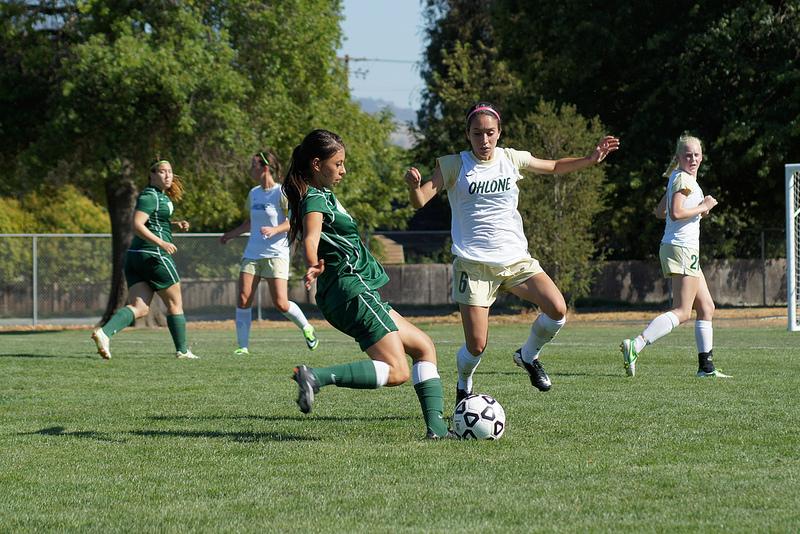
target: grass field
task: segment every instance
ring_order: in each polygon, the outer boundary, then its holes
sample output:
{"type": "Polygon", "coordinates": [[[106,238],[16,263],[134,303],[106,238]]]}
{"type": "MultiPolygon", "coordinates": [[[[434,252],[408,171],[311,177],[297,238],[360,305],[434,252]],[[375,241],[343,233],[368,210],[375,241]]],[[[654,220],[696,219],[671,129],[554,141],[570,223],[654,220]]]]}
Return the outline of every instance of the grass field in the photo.
{"type": "MultiPolygon", "coordinates": [[[[412,386],[368,391],[324,388],[311,415],[302,416],[295,406],[296,387],[288,378],[294,364],[320,365],[362,358],[355,343],[329,328],[320,327],[321,349],[309,354],[297,330],[287,327],[253,330],[250,357],[233,357],[234,335],[230,328],[190,328],[190,344],[202,361],[175,361],[167,330],[127,330],[112,339],[113,360],[106,362],[97,357],[87,331],[0,333],[0,531],[231,531],[320,532],[743,531],[796,531],[800,525],[800,338],[780,326],[716,327],[715,361],[731,380],[697,379],[692,324],[683,326],[643,353],[635,379],[625,378],[617,348],[621,337],[638,332],[644,323],[570,323],[546,350],[542,359],[555,385],[549,393],[538,393],[510,358],[528,332],[525,324],[493,324],[488,352],[476,374],[476,390],[494,395],[505,406],[508,427],[500,442],[421,441],[424,429],[412,386]]],[[[454,350],[462,343],[460,324],[420,324],[437,343],[448,411],[452,403],[455,385],[454,350]]]]}

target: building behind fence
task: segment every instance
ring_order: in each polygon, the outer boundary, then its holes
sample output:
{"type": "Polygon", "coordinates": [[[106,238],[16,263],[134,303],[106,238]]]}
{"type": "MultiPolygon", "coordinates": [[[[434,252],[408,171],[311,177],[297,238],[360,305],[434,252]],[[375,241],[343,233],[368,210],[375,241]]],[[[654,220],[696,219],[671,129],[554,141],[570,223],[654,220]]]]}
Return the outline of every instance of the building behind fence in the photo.
{"type": "MultiPolygon", "coordinates": [[[[109,234],[0,234],[0,324],[76,323],[93,324],[102,316],[109,295],[111,274],[111,238],[109,234]]],[[[236,302],[240,259],[246,241],[243,237],[223,245],[218,241],[221,234],[181,234],[174,237],[178,249],[175,258],[181,278],[184,309],[189,319],[231,319],[236,302]]],[[[703,267],[713,298],[718,305],[749,306],[782,306],[786,304],[786,262],[782,259],[713,260],[704,262],[703,267]]],[[[610,303],[661,304],[669,301],[669,284],[662,277],[657,263],[640,261],[610,261],[605,263],[592,288],[592,299],[610,303]]],[[[381,292],[393,305],[426,307],[454,305],[451,295],[451,264],[386,264],[391,281],[381,292]]],[[[289,298],[307,309],[313,309],[313,294],[306,292],[302,284],[302,273],[296,270],[289,282],[289,298]]],[[[271,301],[266,283],[261,285],[257,298],[259,318],[270,311],[271,301]]]]}

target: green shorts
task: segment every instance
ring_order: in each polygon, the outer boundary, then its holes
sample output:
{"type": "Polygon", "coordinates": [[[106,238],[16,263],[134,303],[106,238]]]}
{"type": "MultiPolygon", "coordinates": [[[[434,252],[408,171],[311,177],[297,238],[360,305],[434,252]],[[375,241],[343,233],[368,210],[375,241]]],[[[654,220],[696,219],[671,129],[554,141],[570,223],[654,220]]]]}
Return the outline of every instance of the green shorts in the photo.
{"type": "Polygon", "coordinates": [[[253,259],[243,258],[240,267],[240,272],[246,273],[263,278],[271,278],[288,280],[289,276],[289,262],[286,258],[275,257],[269,258],[253,259]]]}
{"type": "Polygon", "coordinates": [[[537,274],[544,272],[536,259],[526,258],[504,266],[494,266],[457,257],[453,263],[453,299],[458,303],[472,306],[489,307],[494,303],[500,290],[506,291],[524,282],[537,274]]]}
{"type": "Polygon", "coordinates": [[[388,303],[383,302],[378,292],[373,290],[365,292],[324,314],[329,323],[342,332],[354,338],[358,343],[362,351],[365,351],[389,333],[398,331],[397,326],[389,314],[391,307],[388,303]]]}
{"type": "Polygon", "coordinates": [[[699,250],[665,243],[661,243],[659,254],[663,275],[668,278],[675,275],[684,275],[698,277],[702,274],[699,264],[699,250]]]}
{"type": "Polygon", "coordinates": [[[124,270],[126,281],[129,288],[140,282],[146,282],[154,291],[163,290],[181,281],[174,261],[170,255],[162,252],[145,252],[129,250],[126,255],[124,270]]]}

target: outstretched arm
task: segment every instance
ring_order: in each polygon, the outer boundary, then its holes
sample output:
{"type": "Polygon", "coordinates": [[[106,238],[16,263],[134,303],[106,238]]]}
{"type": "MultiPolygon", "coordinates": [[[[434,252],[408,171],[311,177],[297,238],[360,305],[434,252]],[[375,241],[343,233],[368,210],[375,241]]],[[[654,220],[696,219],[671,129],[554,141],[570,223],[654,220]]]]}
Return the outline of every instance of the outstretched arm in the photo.
{"type": "Polygon", "coordinates": [[[412,167],[405,173],[405,179],[409,192],[409,198],[411,205],[418,209],[422,207],[434,197],[444,186],[444,180],[439,166],[437,165],[432,177],[429,181],[422,183],[422,177],[418,169],[412,167]]]}
{"type": "Polygon", "coordinates": [[[593,151],[587,156],[580,158],[571,157],[567,158],[561,158],[557,160],[545,160],[533,157],[526,169],[542,174],[564,174],[580,170],[603,161],[609,154],[619,149],[620,144],[619,139],[613,136],[605,136],[599,142],[593,151]]]}
{"type": "Polygon", "coordinates": [[[322,226],[322,213],[318,212],[309,212],[304,216],[303,223],[303,244],[304,254],[307,270],[304,279],[306,289],[309,291],[313,283],[322,273],[325,269],[324,260],[319,259],[318,254],[318,249],[322,226]]]}
{"type": "Polygon", "coordinates": [[[242,224],[235,228],[224,233],[220,238],[220,242],[223,244],[227,243],[230,240],[250,230],[250,220],[248,217],[242,224]]]}

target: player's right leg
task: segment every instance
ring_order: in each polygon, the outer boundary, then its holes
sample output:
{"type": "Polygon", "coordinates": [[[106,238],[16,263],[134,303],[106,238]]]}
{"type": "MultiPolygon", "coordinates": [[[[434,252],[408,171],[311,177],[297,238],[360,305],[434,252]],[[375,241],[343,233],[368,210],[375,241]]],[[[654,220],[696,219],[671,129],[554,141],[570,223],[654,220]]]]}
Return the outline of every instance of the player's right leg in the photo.
{"type": "Polygon", "coordinates": [[[238,289],[237,306],[235,312],[235,321],[237,341],[237,348],[233,354],[240,355],[249,354],[249,338],[252,321],[252,304],[261,278],[256,274],[257,264],[256,260],[243,259],[241,263],[238,284],[238,289]]]}
{"type": "Polygon", "coordinates": [[[473,373],[480,363],[482,355],[488,343],[488,328],[489,306],[483,306],[469,305],[460,303],[459,306],[464,334],[465,343],[458,351],[456,355],[456,362],[458,374],[458,379],[456,387],[456,405],[464,398],[473,392],[473,373]]]}
{"type": "Polygon", "coordinates": [[[91,336],[96,345],[98,354],[105,359],[111,359],[110,338],[124,328],[133,324],[137,318],[145,317],[149,311],[149,304],[152,299],[154,292],[146,282],[137,282],[129,287],[128,296],[129,304],[117,310],[103,326],[94,329],[91,336]]]}

